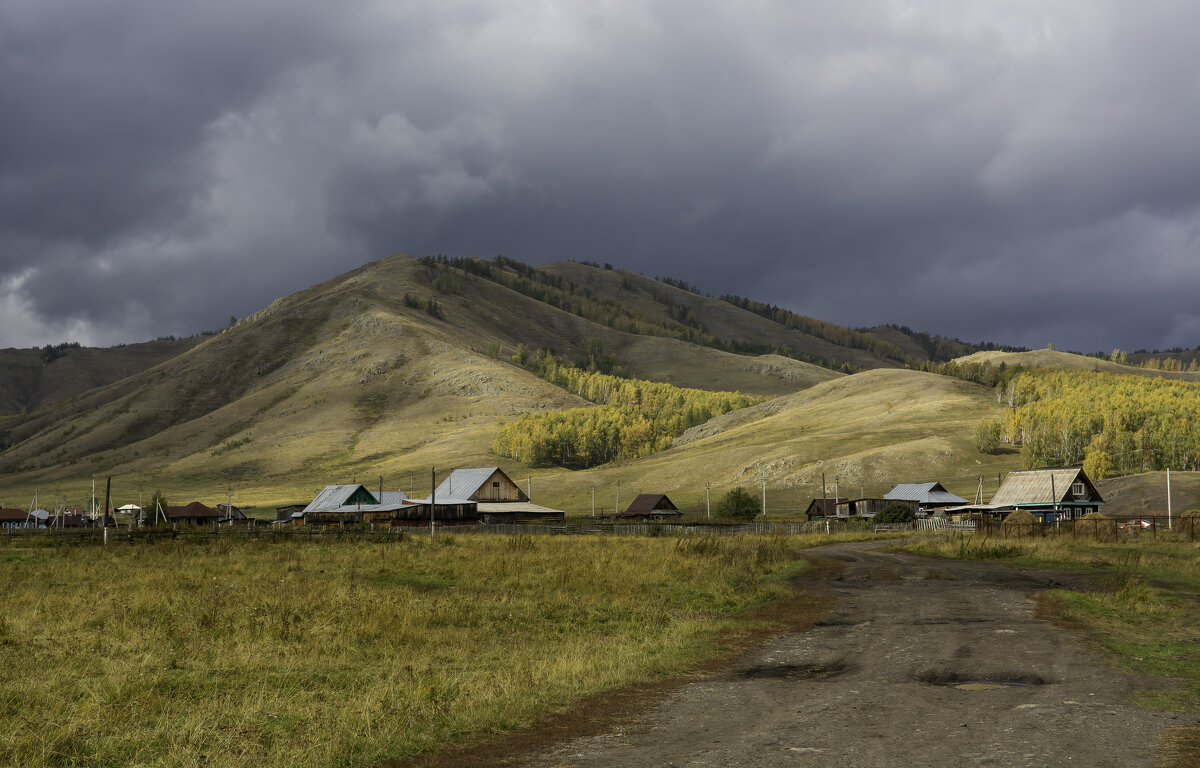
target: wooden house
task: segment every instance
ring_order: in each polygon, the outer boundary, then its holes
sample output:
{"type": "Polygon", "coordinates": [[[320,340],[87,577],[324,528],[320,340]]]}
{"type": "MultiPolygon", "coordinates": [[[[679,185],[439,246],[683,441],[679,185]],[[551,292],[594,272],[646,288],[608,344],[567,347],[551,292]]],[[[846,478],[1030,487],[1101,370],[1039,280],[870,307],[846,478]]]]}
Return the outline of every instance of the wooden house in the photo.
{"type": "Polygon", "coordinates": [[[221,518],[221,514],[216,509],[210,508],[198,501],[194,501],[185,506],[179,507],[169,507],[166,514],[168,522],[200,525],[216,522],[221,518]]]}
{"type": "Polygon", "coordinates": [[[293,521],[306,525],[357,524],[361,523],[400,526],[417,526],[429,524],[431,513],[439,525],[475,524],[480,518],[477,502],[467,499],[439,496],[434,500],[408,499],[401,491],[385,491],[379,494],[372,492],[362,485],[331,485],[322,490],[311,503],[292,515],[293,521]]]}
{"type": "Polygon", "coordinates": [[[481,468],[455,469],[439,484],[434,494],[436,498],[454,498],[486,503],[493,502],[530,502],[529,497],[498,467],[481,468]]]}
{"type": "Polygon", "coordinates": [[[1014,510],[1026,510],[1043,522],[1076,519],[1090,513],[1099,511],[1104,502],[1094,485],[1081,468],[1064,468],[1017,471],[1010,472],[1003,480],[999,488],[987,506],[992,514],[1001,515],[1014,510]]]}
{"type": "Polygon", "coordinates": [[[565,512],[532,503],[527,495],[498,467],[455,469],[439,485],[435,493],[435,499],[459,499],[476,502],[481,522],[491,524],[521,524],[525,523],[560,524],[565,520],[565,512]]]}
{"type": "Polygon", "coordinates": [[[633,519],[660,520],[671,517],[680,517],[682,513],[678,509],[665,494],[639,494],[624,512],[617,516],[622,519],[633,519]]]}
{"type": "Polygon", "coordinates": [[[837,516],[839,505],[848,503],[847,497],[819,497],[812,499],[806,510],[807,519],[814,520],[837,516]]]}
{"type": "Polygon", "coordinates": [[[32,516],[27,510],[12,508],[0,508],[0,528],[24,528],[29,527],[33,528],[38,527],[41,523],[38,519],[32,516]]]}
{"type": "Polygon", "coordinates": [[[940,509],[962,506],[968,504],[968,500],[948,492],[939,482],[898,484],[883,497],[889,503],[898,501],[915,503],[918,516],[925,516],[940,509]]]}

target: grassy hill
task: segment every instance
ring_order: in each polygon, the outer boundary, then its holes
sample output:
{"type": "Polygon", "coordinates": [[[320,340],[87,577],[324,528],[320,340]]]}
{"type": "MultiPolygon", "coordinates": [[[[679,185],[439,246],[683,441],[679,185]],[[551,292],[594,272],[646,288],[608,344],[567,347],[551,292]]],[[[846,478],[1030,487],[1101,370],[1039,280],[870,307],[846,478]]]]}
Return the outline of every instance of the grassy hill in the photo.
{"type": "Polygon", "coordinates": [[[765,472],[768,514],[797,514],[820,492],[823,473],[828,494],[834,495],[835,479],[842,495],[881,495],[898,482],[942,481],[950,490],[972,500],[982,474],[986,497],[998,487],[997,473],[1019,468],[1019,458],[1014,452],[990,457],[978,454],[972,445],[972,432],[979,419],[999,413],[994,397],[985,387],[937,375],[908,370],[881,369],[852,375],[720,417],[685,434],[671,449],[650,457],[577,472],[559,472],[534,480],[534,496],[573,512],[590,513],[592,485],[597,489],[597,506],[610,512],[616,502],[616,485],[620,480],[622,508],[639,492],[665,492],[687,513],[705,512],[705,482],[709,482],[713,508],[723,493],[739,484],[759,497],[765,472]]]}
{"type": "MultiPolygon", "coordinates": [[[[1145,516],[1167,516],[1167,481],[1165,472],[1148,472],[1140,474],[1114,478],[1103,481],[1097,487],[1106,502],[1102,509],[1105,514],[1122,517],[1145,516]]],[[[1200,508],[1200,472],[1173,472],[1170,477],[1171,487],[1171,509],[1175,515],[1187,510],[1200,508]]]]}
{"type": "Polygon", "coordinates": [[[1086,370],[1102,372],[1141,375],[1180,380],[1200,381],[1200,373],[1178,372],[1155,370],[1120,364],[1104,359],[1049,349],[1042,349],[1021,352],[982,351],[958,358],[954,362],[961,364],[986,363],[996,366],[1004,363],[1011,367],[1015,365],[1060,370],[1086,370]]]}
{"type": "Polygon", "coordinates": [[[794,328],[722,300],[702,295],[638,274],[622,270],[606,270],[575,262],[549,264],[539,268],[544,272],[564,278],[602,297],[616,301],[640,315],[665,323],[693,318],[700,330],[717,338],[770,347],[795,354],[820,359],[834,364],[845,363],[858,368],[897,367],[906,362],[902,350],[865,334],[828,324],[820,324],[845,344],[794,328]]]}
{"type": "Polygon", "coordinates": [[[568,357],[580,358],[589,342],[597,341],[634,375],[678,384],[772,396],[842,377],[834,371],[777,355],[745,356],[662,337],[631,334],[586,319],[487,280],[396,255],[288,297],[167,361],[64,402],[0,420],[0,434],[9,446],[0,453],[0,492],[9,500],[60,490],[70,503],[81,503],[93,476],[115,475],[122,504],[160,487],[171,500],[216,499],[232,484],[240,504],[261,504],[307,499],[324,483],[356,480],[406,486],[411,472],[415,490],[427,487],[428,468],[504,463],[487,453],[499,424],[525,412],[587,405],[508,361],[517,345],[547,346],[568,357]],[[434,301],[438,317],[425,310],[434,301]]]}
{"type": "Polygon", "coordinates": [[[66,345],[49,346],[41,349],[0,349],[0,417],[37,410],[127,377],[180,354],[204,340],[203,335],[182,339],[167,338],[106,348],[91,348],[66,345]]]}

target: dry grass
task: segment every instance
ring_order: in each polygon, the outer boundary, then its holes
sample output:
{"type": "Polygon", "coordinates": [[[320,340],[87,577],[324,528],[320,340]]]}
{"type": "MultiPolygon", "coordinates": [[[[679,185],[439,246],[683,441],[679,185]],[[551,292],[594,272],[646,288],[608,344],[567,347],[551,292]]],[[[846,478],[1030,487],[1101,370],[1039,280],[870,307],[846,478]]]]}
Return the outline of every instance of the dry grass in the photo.
{"type": "Polygon", "coordinates": [[[360,765],[476,741],[529,723],[584,696],[639,680],[668,676],[716,651],[714,640],[743,610],[788,593],[780,578],[797,565],[788,553],[801,539],[760,538],[684,539],[546,538],[445,535],[433,542],[419,537],[385,545],[343,541],[168,543],[135,547],[10,549],[1,551],[0,646],[5,672],[0,682],[0,764],[30,766],[360,765]]]}

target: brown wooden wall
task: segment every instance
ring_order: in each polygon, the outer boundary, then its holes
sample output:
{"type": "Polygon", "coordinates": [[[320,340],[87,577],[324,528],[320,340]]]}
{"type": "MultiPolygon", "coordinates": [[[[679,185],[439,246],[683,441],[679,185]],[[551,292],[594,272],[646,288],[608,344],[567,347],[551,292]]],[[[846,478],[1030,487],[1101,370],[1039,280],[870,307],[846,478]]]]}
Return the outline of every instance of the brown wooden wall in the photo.
{"type": "Polygon", "coordinates": [[[527,495],[510,479],[502,471],[498,470],[485,481],[471,498],[480,502],[507,502],[528,501],[527,495]]]}

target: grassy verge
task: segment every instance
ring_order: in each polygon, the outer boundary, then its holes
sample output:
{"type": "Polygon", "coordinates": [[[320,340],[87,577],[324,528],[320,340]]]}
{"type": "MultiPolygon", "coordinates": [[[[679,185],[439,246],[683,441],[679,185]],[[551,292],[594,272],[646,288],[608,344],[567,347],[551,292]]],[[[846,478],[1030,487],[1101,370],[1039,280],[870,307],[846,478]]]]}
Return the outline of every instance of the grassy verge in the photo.
{"type": "Polygon", "coordinates": [[[433,542],[418,536],[394,543],[319,541],[176,542],[118,547],[48,547],[0,550],[0,667],[0,764],[31,766],[366,765],[482,740],[532,723],[582,697],[640,680],[669,676],[716,653],[719,635],[738,625],[740,613],[788,594],[786,576],[799,566],[789,552],[810,543],[802,537],[643,538],[443,536],[433,542]]]}
{"type": "MultiPolygon", "coordinates": [[[[1051,590],[1041,595],[1041,609],[1051,618],[1082,633],[1103,648],[1114,665],[1137,674],[1177,679],[1178,687],[1144,692],[1137,698],[1141,705],[1173,711],[1200,712],[1200,545],[1184,542],[1146,542],[1109,544],[1055,537],[1016,543],[999,539],[942,536],[924,538],[904,548],[919,554],[967,559],[1005,561],[1016,565],[1048,569],[1061,568],[1084,570],[1097,573],[1100,590],[1085,592],[1051,590]]],[[[1169,731],[1163,742],[1163,759],[1166,766],[1194,766],[1200,754],[1200,726],[1190,726],[1169,731]]]]}

